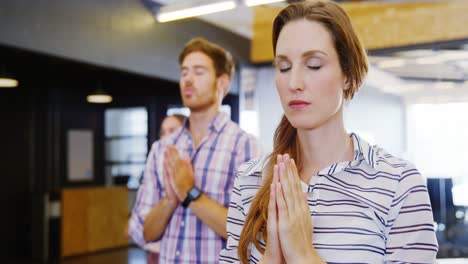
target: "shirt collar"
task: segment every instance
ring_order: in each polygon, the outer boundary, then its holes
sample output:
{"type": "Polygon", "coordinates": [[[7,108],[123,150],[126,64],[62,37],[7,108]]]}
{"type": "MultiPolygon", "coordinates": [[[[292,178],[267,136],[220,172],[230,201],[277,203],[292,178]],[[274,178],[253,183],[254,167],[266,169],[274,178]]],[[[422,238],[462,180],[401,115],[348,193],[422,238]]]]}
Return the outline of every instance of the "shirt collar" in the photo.
{"type": "Polygon", "coordinates": [[[360,137],[356,134],[351,132],[350,136],[353,140],[354,150],[354,158],[352,162],[351,161],[351,165],[353,165],[357,164],[363,160],[367,163],[373,168],[374,168],[374,153],[375,155],[374,147],[360,137]]]}
{"type": "Polygon", "coordinates": [[[223,112],[219,112],[212,120],[209,126],[210,129],[216,131],[214,132],[220,133],[223,128],[230,120],[229,116],[225,113],[223,112]]]}
{"type": "MultiPolygon", "coordinates": [[[[220,112],[214,116],[209,125],[209,129],[218,133],[221,132],[221,131],[226,124],[230,121],[230,117],[225,113],[224,112],[220,112]]],[[[189,122],[189,118],[186,118],[184,122],[184,128],[188,131],[189,122]]]]}

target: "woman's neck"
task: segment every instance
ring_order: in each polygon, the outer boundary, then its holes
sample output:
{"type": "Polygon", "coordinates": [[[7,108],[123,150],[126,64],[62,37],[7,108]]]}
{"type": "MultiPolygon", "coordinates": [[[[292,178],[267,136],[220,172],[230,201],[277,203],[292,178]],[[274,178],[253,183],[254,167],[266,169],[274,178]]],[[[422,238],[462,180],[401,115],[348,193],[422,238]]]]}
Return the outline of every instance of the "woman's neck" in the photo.
{"type": "Polygon", "coordinates": [[[345,129],[342,114],[342,109],[339,113],[338,113],[324,124],[317,128],[310,130],[306,130],[298,129],[298,133],[301,149],[303,167],[300,173],[302,180],[306,182],[314,175],[315,175],[322,169],[335,163],[343,161],[348,161],[353,159],[353,141],[348,135],[345,129]]]}

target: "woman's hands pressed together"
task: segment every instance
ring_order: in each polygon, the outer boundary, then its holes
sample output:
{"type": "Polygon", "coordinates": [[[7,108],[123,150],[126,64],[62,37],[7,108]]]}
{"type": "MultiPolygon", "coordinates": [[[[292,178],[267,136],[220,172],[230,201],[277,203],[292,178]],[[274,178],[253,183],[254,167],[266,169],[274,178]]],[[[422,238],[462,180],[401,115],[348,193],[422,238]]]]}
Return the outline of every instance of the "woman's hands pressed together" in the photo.
{"type": "Polygon", "coordinates": [[[267,246],[263,260],[264,263],[315,263],[321,261],[312,243],[313,226],[309,207],[301,186],[301,181],[294,160],[290,158],[288,154],[277,156],[277,163],[274,167],[273,178],[270,191],[270,199],[268,207],[267,236],[267,246]]]}

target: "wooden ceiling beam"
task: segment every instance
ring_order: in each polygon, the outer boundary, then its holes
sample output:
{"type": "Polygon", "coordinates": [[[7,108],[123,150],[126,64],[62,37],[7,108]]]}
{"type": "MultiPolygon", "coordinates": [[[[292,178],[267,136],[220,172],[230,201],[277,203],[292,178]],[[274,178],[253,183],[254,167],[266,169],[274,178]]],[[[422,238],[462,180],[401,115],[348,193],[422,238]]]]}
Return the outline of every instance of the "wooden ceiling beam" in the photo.
{"type": "MultiPolygon", "coordinates": [[[[466,1],[433,1],[431,2],[358,2],[349,2],[340,4],[348,13],[359,36],[367,50],[384,49],[421,44],[457,40],[468,39],[468,5],[466,1]]],[[[251,62],[258,63],[271,62],[273,58],[271,39],[272,21],[283,7],[256,6],[254,10],[253,36],[251,46],[251,62]]]]}

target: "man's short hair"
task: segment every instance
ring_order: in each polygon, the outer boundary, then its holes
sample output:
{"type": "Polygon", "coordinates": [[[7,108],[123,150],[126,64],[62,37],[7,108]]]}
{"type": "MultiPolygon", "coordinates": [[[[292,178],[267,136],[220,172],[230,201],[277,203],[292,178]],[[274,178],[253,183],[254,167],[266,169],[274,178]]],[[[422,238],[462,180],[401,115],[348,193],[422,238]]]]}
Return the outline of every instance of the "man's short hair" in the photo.
{"type": "Polygon", "coordinates": [[[226,73],[230,81],[233,77],[234,71],[234,62],[232,57],[230,53],[218,45],[208,41],[202,38],[194,38],[187,43],[182,51],[179,56],[179,64],[182,65],[183,61],[187,55],[193,52],[201,52],[210,57],[213,62],[214,66],[216,77],[222,76],[221,75],[226,73]]]}

